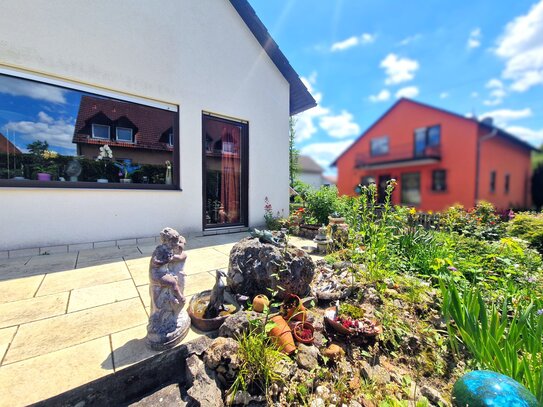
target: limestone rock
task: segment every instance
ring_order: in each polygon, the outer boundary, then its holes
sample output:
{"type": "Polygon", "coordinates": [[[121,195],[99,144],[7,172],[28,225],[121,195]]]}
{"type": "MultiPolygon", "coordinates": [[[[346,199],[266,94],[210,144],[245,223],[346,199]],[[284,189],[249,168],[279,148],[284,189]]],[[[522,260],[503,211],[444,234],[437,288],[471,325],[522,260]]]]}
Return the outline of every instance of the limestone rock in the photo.
{"type": "Polygon", "coordinates": [[[436,405],[446,406],[450,405],[449,404],[441,395],[437,390],[427,385],[425,385],[421,387],[420,391],[421,395],[425,397],[432,403],[436,405]]]}
{"type": "Polygon", "coordinates": [[[188,384],[191,386],[187,392],[189,400],[187,401],[191,406],[194,402],[203,407],[220,407],[224,406],[221,391],[217,386],[213,372],[206,369],[205,365],[195,354],[186,359],[186,373],[188,384]]]}
{"type": "Polygon", "coordinates": [[[319,366],[318,360],[320,355],[319,350],[314,345],[310,345],[298,344],[298,352],[296,358],[299,367],[308,371],[312,370],[319,366]]]}
{"type": "Polygon", "coordinates": [[[390,373],[386,369],[379,365],[372,366],[367,362],[363,360],[360,371],[361,375],[366,379],[371,381],[379,385],[384,385],[390,382],[391,378],[390,373]]]}
{"type": "Polygon", "coordinates": [[[199,356],[203,354],[209,347],[212,344],[213,340],[207,336],[203,335],[185,344],[189,356],[194,354],[199,356]]]}
{"type": "Polygon", "coordinates": [[[322,352],[323,356],[324,356],[332,360],[336,360],[342,357],[345,353],[345,352],[339,345],[335,344],[331,344],[322,352]]]}
{"type": "MultiPolygon", "coordinates": [[[[207,367],[210,369],[216,370],[221,376],[221,378],[231,380],[235,378],[237,370],[239,369],[240,362],[238,354],[239,347],[239,343],[235,340],[231,338],[218,337],[213,342],[204,355],[204,361],[207,367]]],[[[225,380],[221,380],[221,382],[225,382],[225,380]]]]}
{"type": "Polygon", "coordinates": [[[351,270],[347,268],[342,270],[334,270],[330,268],[324,263],[319,263],[316,268],[315,277],[312,283],[312,291],[319,301],[329,301],[347,298],[352,292],[354,287],[354,275],[351,270]]]}
{"type": "Polygon", "coordinates": [[[293,246],[286,248],[267,243],[263,243],[257,238],[248,237],[235,244],[230,253],[230,257],[227,282],[233,293],[253,297],[258,294],[266,293],[270,289],[277,293],[277,298],[282,300],[290,293],[295,294],[302,298],[310,294],[309,285],[313,279],[315,266],[310,256],[302,250],[293,246]]]}

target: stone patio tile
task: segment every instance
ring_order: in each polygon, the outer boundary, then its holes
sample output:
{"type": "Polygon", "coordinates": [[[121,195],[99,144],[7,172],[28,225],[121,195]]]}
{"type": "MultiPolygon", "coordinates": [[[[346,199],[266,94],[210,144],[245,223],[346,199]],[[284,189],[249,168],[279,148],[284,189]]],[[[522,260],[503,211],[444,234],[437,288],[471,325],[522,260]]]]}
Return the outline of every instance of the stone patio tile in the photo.
{"type": "Polygon", "coordinates": [[[150,299],[149,288],[149,284],[145,284],[147,285],[142,285],[137,287],[138,292],[142,302],[147,309],[150,308],[150,299]]]}
{"type": "Polygon", "coordinates": [[[28,405],[51,397],[86,383],[113,372],[109,337],[105,336],[82,344],[16,363],[0,367],[0,386],[2,393],[0,400],[0,406],[12,407],[28,405]]]}
{"type": "Polygon", "coordinates": [[[154,244],[142,245],[138,245],[138,247],[142,254],[142,256],[145,256],[150,257],[154,250],[158,244],[159,243],[152,243],[154,244]]]}
{"type": "Polygon", "coordinates": [[[204,271],[213,271],[219,268],[227,268],[229,259],[228,255],[225,254],[211,248],[204,248],[200,249],[195,249],[186,251],[188,256],[185,268],[185,274],[190,275],[200,273],[204,271]]]}
{"type": "Polygon", "coordinates": [[[0,304],[0,328],[18,325],[59,315],[64,314],[66,310],[69,292],[33,298],[24,300],[0,304]]]}
{"type": "Polygon", "coordinates": [[[131,275],[135,282],[136,286],[138,286],[149,283],[149,269],[150,257],[145,257],[145,258],[126,260],[126,264],[131,275]]]}
{"type": "Polygon", "coordinates": [[[17,327],[10,327],[8,328],[0,329],[0,362],[1,362],[8,348],[9,344],[10,344],[17,329],[17,327]]]}
{"type": "Polygon", "coordinates": [[[59,245],[57,246],[40,247],[39,250],[40,255],[52,254],[59,253],[67,253],[68,251],[68,245],[59,245]]]}
{"type": "Polygon", "coordinates": [[[97,248],[90,250],[79,250],[78,265],[81,261],[82,263],[103,259],[113,259],[117,258],[122,257],[122,253],[120,249],[116,246],[107,247],[97,248]]]}
{"type": "Polygon", "coordinates": [[[107,240],[109,241],[105,241],[93,242],[93,248],[95,249],[110,248],[116,247],[118,250],[116,240],[107,240]]]}
{"type": "Polygon", "coordinates": [[[93,243],[79,243],[77,244],[72,244],[68,245],[68,250],[70,253],[73,252],[77,252],[85,250],[89,250],[93,249],[93,243]]]}
{"type": "Polygon", "coordinates": [[[123,280],[130,279],[130,274],[124,261],[115,262],[92,267],[80,268],[60,273],[47,274],[38,292],[38,296],[81,288],[123,280]]]}
{"type": "Polygon", "coordinates": [[[147,323],[147,315],[139,298],[135,298],[67,314],[21,325],[5,357],[4,364],[11,363],[41,355],[79,344],[136,326],[147,323]]]}
{"type": "Polygon", "coordinates": [[[138,292],[131,278],[129,279],[111,283],[102,284],[84,288],[76,289],[71,292],[68,308],[68,312],[73,312],[119,301],[131,298],[138,297],[138,292]]]}
{"type": "Polygon", "coordinates": [[[133,238],[134,239],[127,239],[117,240],[116,242],[118,247],[119,246],[121,248],[128,247],[132,247],[137,245],[137,239],[133,238]]]}
{"type": "Polygon", "coordinates": [[[236,243],[227,243],[229,244],[217,245],[219,246],[214,246],[213,249],[220,252],[222,254],[229,256],[231,250],[236,243]]]}
{"type": "Polygon", "coordinates": [[[38,276],[33,276],[8,280],[0,281],[0,304],[8,302],[21,300],[33,297],[45,276],[43,275],[36,275],[38,276]]]}
{"type": "Polygon", "coordinates": [[[185,296],[190,296],[199,292],[206,290],[212,289],[215,283],[215,276],[208,272],[201,272],[201,273],[189,275],[186,278],[185,290],[184,291],[185,296]]]}
{"type": "Polygon", "coordinates": [[[141,361],[161,352],[159,352],[150,350],[146,345],[146,334],[147,336],[146,324],[137,327],[122,331],[111,335],[111,340],[113,351],[113,356],[115,371],[119,370],[141,361]]]}
{"type": "Polygon", "coordinates": [[[23,274],[26,270],[25,264],[29,261],[31,257],[30,256],[26,257],[11,259],[3,259],[0,264],[0,279],[13,278],[13,276],[19,274],[23,274]]]}
{"type": "Polygon", "coordinates": [[[62,265],[68,267],[67,269],[72,269],[75,267],[75,263],[77,259],[78,253],[69,253],[66,252],[62,253],[56,253],[48,255],[44,255],[34,256],[25,264],[29,267],[40,266],[55,266],[62,265]]]}

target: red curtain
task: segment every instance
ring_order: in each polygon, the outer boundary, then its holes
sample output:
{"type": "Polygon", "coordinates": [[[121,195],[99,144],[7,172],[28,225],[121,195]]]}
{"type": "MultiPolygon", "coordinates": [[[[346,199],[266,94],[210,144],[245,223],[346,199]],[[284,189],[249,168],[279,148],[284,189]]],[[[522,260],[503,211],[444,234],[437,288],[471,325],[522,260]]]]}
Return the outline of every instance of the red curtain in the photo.
{"type": "Polygon", "coordinates": [[[224,209],[224,215],[225,219],[220,221],[227,223],[236,223],[240,222],[240,180],[241,170],[240,155],[241,157],[240,145],[241,135],[240,128],[233,126],[223,126],[221,137],[222,145],[222,166],[221,203],[224,209]]]}

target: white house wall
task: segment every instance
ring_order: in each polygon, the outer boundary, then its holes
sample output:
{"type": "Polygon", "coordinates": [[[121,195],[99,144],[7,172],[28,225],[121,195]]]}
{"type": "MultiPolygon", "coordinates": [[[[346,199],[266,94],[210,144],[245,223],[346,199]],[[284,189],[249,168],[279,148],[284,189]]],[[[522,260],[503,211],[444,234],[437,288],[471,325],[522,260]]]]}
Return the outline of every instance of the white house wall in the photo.
{"type": "Polygon", "coordinates": [[[321,174],[313,173],[299,173],[298,175],[298,179],[303,182],[313,187],[318,189],[319,188],[324,184],[324,179],[321,174]]]}
{"type": "Polygon", "coordinates": [[[202,110],[249,121],[249,226],[263,224],[264,200],[267,195],[275,210],[288,212],[288,130],[289,86],[228,0],[131,0],[99,1],[4,0],[2,4],[2,23],[0,27],[0,66],[20,68],[179,105],[180,129],[180,176],[182,191],[0,188],[0,250],[137,237],[156,235],[165,225],[177,228],[183,233],[202,231],[202,110]]]}

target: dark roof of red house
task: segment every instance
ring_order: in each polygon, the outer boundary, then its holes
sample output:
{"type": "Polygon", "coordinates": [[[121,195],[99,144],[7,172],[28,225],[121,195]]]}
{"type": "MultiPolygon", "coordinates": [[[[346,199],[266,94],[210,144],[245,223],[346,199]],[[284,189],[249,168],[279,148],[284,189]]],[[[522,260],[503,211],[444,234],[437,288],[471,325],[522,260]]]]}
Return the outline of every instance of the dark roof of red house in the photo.
{"type": "Polygon", "coordinates": [[[489,123],[480,121],[475,118],[471,118],[437,107],[410,99],[402,97],[389,108],[345,150],[329,165],[332,166],[336,166],[339,159],[358,143],[358,141],[372,129],[394,109],[401,103],[407,102],[438,111],[455,117],[464,120],[477,124],[479,127],[488,131],[496,131],[497,135],[506,139],[521,147],[531,150],[538,151],[538,149],[530,144],[519,138],[489,123]]]}
{"type": "Polygon", "coordinates": [[[230,0],[231,3],[260,44],[290,85],[290,115],[294,115],[316,106],[317,104],[315,100],[292,67],[287,59],[269,33],[247,0],[230,0]]]}
{"type": "Polygon", "coordinates": [[[146,106],[109,99],[105,99],[91,96],[82,96],[76,121],[74,132],[73,142],[77,143],[102,145],[107,144],[112,146],[169,151],[173,151],[173,146],[168,144],[168,133],[172,132],[175,116],[172,112],[146,106]],[[111,140],[92,138],[92,123],[110,126],[111,140]],[[115,140],[115,129],[117,127],[133,128],[133,143],[115,140]]]}
{"type": "Polygon", "coordinates": [[[21,154],[21,151],[12,143],[1,133],[0,134],[0,152],[4,153],[17,154],[21,154]]]}

